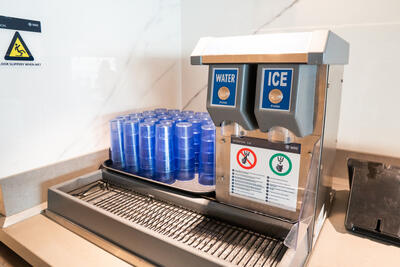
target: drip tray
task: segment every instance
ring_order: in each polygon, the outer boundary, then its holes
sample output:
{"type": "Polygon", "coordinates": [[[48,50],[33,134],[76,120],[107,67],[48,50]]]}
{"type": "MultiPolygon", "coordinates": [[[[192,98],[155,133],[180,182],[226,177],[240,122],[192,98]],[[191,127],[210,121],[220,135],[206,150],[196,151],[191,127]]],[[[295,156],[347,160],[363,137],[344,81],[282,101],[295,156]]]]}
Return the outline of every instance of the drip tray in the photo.
{"type": "Polygon", "coordinates": [[[142,182],[135,182],[108,171],[100,171],[94,174],[76,179],[49,189],[48,209],[52,212],[65,218],[123,248],[139,255],[154,264],[170,266],[219,266],[235,265],[242,266],[276,266],[283,258],[287,250],[282,237],[286,235],[291,224],[283,221],[268,224],[268,217],[231,207],[216,202],[211,199],[179,194],[166,189],[150,187],[142,182]],[[248,229],[247,223],[264,230],[262,232],[248,229]],[[265,228],[270,228],[271,234],[265,234],[265,228]],[[245,218],[247,222],[237,223],[245,218]]]}

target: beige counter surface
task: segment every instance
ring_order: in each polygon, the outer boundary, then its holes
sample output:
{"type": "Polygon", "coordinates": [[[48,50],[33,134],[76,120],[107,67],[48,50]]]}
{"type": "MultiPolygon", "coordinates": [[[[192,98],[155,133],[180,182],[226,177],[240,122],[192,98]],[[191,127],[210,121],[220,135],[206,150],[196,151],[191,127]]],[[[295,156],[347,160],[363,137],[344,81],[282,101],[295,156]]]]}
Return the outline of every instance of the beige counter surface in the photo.
{"type": "MultiPolygon", "coordinates": [[[[129,266],[125,262],[70,231],[41,214],[38,214],[4,228],[0,232],[0,240],[33,265],[70,266],[129,266]]],[[[342,180],[336,180],[334,186],[337,192],[332,212],[326,221],[323,227],[315,248],[308,262],[308,266],[361,266],[366,267],[371,266],[399,266],[400,248],[376,242],[366,238],[362,238],[348,233],[344,227],[344,219],[348,194],[346,182],[342,180]]]]}
{"type": "Polygon", "coordinates": [[[385,244],[351,234],[345,228],[344,223],[347,206],[347,201],[349,193],[347,181],[343,179],[334,179],[334,184],[333,186],[336,190],[335,198],[331,212],[324,224],[317,242],[308,262],[308,267],[333,267],[337,266],[344,267],[352,267],[359,266],[368,267],[383,266],[387,267],[392,266],[400,266],[400,247],[385,244]]]}
{"type": "Polygon", "coordinates": [[[45,265],[56,266],[131,266],[104,250],[89,242],[41,214],[38,214],[1,230],[0,240],[12,249],[31,264],[35,266],[41,266],[45,265]]]}

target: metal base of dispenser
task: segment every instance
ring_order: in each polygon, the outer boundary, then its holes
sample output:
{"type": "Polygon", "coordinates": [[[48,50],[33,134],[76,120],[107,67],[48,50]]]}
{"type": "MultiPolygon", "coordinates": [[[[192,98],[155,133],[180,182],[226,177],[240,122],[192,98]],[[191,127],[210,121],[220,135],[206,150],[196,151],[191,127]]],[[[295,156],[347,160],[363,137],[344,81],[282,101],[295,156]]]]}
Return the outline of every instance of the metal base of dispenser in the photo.
{"type": "Polygon", "coordinates": [[[142,181],[133,180],[116,173],[103,170],[87,176],[81,177],[49,189],[47,216],[131,264],[136,264],[143,259],[151,264],[170,266],[231,266],[300,266],[308,255],[306,242],[295,251],[284,246],[283,241],[292,226],[290,223],[245,210],[219,203],[209,198],[186,194],[149,185],[142,181]]]}

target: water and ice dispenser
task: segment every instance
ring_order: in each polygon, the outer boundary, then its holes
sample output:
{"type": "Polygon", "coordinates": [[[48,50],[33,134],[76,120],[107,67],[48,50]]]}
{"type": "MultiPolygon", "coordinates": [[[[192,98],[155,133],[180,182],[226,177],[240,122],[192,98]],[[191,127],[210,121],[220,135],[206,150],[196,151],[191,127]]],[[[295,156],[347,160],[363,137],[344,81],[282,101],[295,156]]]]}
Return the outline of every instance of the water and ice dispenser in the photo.
{"type": "Polygon", "coordinates": [[[284,242],[294,249],[302,238],[300,232],[309,233],[307,245],[310,249],[316,238],[328,211],[333,197],[330,172],[334,160],[340,102],[343,67],[348,62],[349,44],[331,31],[316,31],[312,32],[283,33],[222,38],[201,38],[191,56],[192,65],[209,65],[207,104],[207,108],[217,129],[216,134],[216,197],[218,201],[276,217],[293,222],[296,226],[284,242]]]}

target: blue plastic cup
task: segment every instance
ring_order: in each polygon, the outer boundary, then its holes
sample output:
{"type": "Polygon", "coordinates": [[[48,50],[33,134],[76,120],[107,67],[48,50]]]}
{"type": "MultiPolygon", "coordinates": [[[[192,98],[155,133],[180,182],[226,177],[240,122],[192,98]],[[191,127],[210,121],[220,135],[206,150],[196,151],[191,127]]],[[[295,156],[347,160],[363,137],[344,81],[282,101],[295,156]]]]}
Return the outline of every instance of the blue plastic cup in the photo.
{"type": "Polygon", "coordinates": [[[201,126],[201,137],[199,161],[199,183],[205,185],[215,185],[215,133],[216,129],[213,124],[206,124],[201,126]]]}
{"type": "Polygon", "coordinates": [[[179,122],[175,124],[174,142],[175,156],[176,180],[190,180],[194,178],[195,164],[195,156],[193,144],[193,131],[192,124],[187,122],[179,122]]]}
{"type": "Polygon", "coordinates": [[[157,125],[156,126],[156,144],[155,155],[156,157],[155,164],[156,180],[166,183],[170,184],[175,181],[174,174],[175,169],[174,164],[173,134],[173,124],[169,122],[164,121],[157,125]]]}
{"type": "Polygon", "coordinates": [[[202,125],[201,130],[201,142],[211,142],[215,143],[215,139],[216,127],[212,124],[205,124],[207,125],[202,125]]]}
{"type": "Polygon", "coordinates": [[[167,164],[163,161],[171,161],[173,165],[174,158],[173,137],[172,124],[159,124],[157,125],[156,126],[156,140],[155,138],[156,146],[155,154],[156,158],[156,164],[157,166],[158,162],[161,164],[167,164]]]}
{"type": "Polygon", "coordinates": [[[138,173],[140,168],[139,161],[139,118],[124,121],[124,152],[126,164],[126,168],[131,172],[138,173]]]}
{"type": "Polygon", "coordinates": [[[195,169],[196,173],[198,172],[199,158],[198,154],[200,151],[201,133],[202,120],[195,118],[192,119],[191,119],[188,121],[192,124],[193,132],[193,146],[195,153],[195,169]]]}
{"type": "Polygon", "coordinates": [[[155,158],[155,127],[154,123],[150,122],[144,122],[139,124],[139,153],[140,173],[144,176],[150,178],[154,178],[155,158]]]}
{"type": "Polygon", "coordinates": [[[113,166],[117,168],[125,168],[124,144],[124,139],[123,128],[124,118],[120,117],[117,117],[117,118],[110,121],[110,142],[111,158],[113,166]]]}

